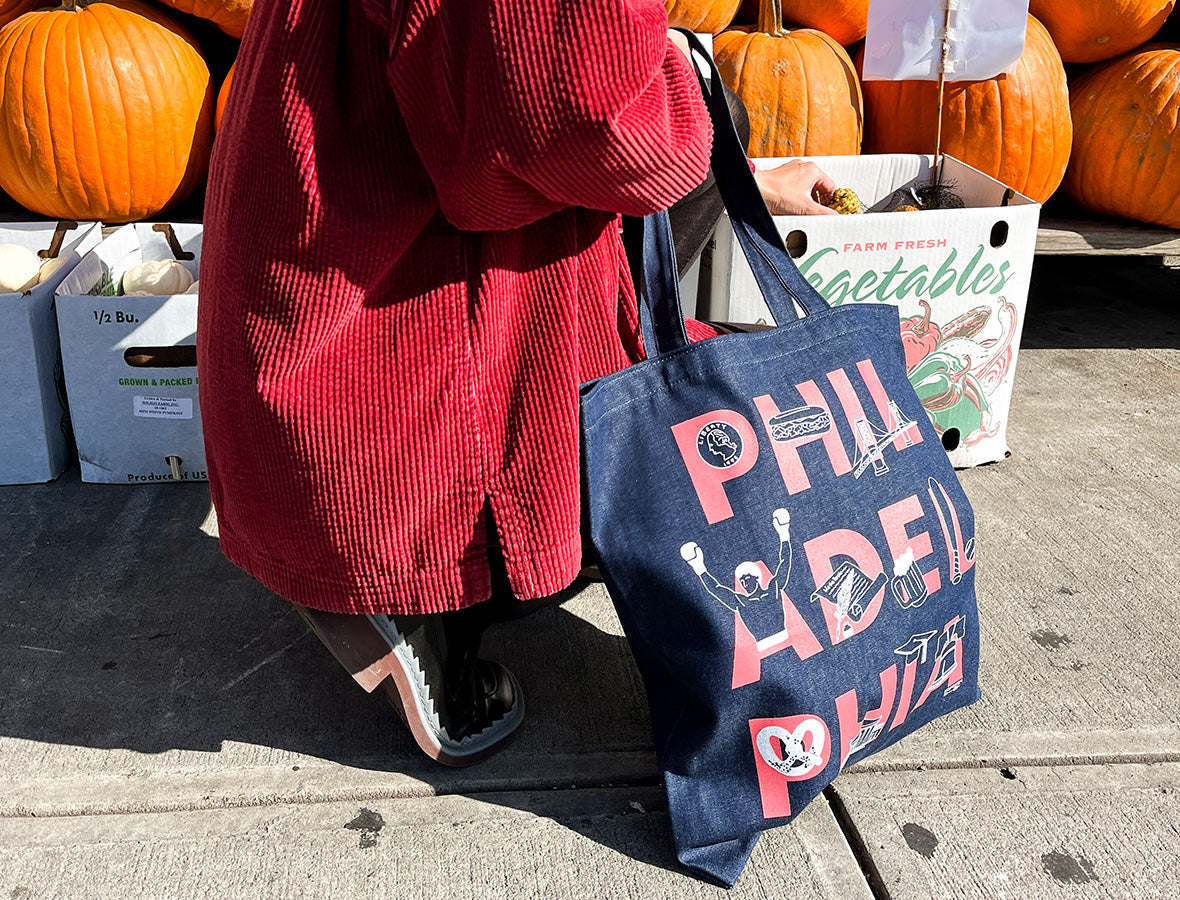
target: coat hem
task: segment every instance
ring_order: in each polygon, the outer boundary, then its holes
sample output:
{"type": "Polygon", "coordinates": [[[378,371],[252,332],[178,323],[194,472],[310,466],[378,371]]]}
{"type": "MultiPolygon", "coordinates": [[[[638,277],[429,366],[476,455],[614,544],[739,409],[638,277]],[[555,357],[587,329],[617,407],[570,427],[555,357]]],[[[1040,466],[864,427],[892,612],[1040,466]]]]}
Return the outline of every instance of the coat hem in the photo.
{"type": "MultiPolygon", "coordinates": [[[[366,584],[348,584],[304,570],[300,570],[251,548],[223,528],[219,536],[222,553],[233,563],[278,595],[294,603],[322,611],[347,614],[381,613],[399,615],[431,614],[458,610],[493,598],[490,570],[485,555],[454,567],[416,572],[409,577],[377,580],[366,584]]],[[[578,540],[540,555],[529,555],[527,564],[511,578],[522,601],[554,595],[572,583],[581,569],[581,541],[578,540]]]]}

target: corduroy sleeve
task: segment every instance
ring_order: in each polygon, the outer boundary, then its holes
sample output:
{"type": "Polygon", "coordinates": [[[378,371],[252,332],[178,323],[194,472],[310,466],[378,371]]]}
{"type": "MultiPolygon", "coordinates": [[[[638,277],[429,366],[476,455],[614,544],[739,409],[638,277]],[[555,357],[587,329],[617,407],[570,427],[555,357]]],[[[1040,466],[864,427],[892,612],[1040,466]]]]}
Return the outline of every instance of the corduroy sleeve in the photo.
{"type": "Polygon", "coordinates": [[[381,16],[391,33],[387,73],[412,140],[436,188],[443,213],[454,226],[468,230],[499,230],[522,226],[566,207],[579,206],[640,216],[668,206],[702,181],[708,168],[710,126],[697,83],[685,58],[667,38],[666,14],[657,0],[393,0],[395,11],[381,16]]]}

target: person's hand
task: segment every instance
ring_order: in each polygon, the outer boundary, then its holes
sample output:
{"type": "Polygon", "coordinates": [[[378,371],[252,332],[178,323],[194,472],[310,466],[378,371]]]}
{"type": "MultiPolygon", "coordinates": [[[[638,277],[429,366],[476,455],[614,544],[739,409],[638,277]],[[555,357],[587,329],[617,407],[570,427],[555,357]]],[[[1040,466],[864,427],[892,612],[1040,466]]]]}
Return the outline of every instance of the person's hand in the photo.
{"type": "Polygon", "coordinates": [[[802,160],[793,160],[775,168],[755,171],[755,178],[767,206],[772,215],[836,215],[836,211],[821,204],[818,199],[829,195],[836,190],[836,183],[813,162],[802,160]]]}

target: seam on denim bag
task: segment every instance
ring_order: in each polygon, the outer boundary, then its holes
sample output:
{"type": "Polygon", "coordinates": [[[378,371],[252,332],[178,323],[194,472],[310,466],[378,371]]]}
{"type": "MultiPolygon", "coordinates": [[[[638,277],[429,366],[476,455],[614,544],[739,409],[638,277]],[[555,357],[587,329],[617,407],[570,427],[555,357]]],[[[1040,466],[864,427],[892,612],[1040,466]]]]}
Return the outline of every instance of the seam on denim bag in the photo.
{"type": "MultiPolygon", "coordinates": [[[[671,389],[677,385],[714,373],[725,371],[725,367],[719,364],[702,369],[692,375],[661,383],[659,386],[642,394],[632,396],[601,411],[592,422],[587,423],[585,427],[588,432],[596,429],[603,419],[630,405],[671,389]]],[[[864,324],[857,324],[850,328],[828,336],[818,341],[768,356],[758,358],[758,363],[770,363],[793,355],[803,349],[814,349],[821,348],[826,344],[845,338],[858,332],[865,332],[876,337],[880,337],[875,330],[864,324]]],[[[704,346],[713,341],[736,338],[745,339],[761,339],[766,335],[775,335],[778,329],[758,334],[744,334],[722,335],[658,357],[650,362],[665,361],[704,346]]],[[[614,377],[623,378],[634,371],[634,367],[620,371],[614,376],[608,376],[603,381],[614,377]]]]}

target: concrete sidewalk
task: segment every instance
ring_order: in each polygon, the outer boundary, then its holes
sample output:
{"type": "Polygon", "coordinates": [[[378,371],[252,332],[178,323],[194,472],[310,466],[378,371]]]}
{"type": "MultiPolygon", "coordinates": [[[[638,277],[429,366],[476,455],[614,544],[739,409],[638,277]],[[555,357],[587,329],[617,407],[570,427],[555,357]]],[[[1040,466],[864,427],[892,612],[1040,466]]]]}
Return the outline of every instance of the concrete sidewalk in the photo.
{"type": "Polygon", "coordinates": [[[959,473],[978,514],[983,699],[848,771],[791,826],[767,832],[737,887],[727,893],[683,874],[672,852],[641,687],[609,600],[599,586],[489,636],[489,654],[511,663],[524,685],[530,715],[519,738],[503,753],[473,770],[446,770],[421,757],[391,708],[357,690],[289,609],[219,555],[204,484],[119,487],[80,484],[76,469],[50,485],[0,488],[0,899],[249,897],[672,898],[1180,897],[1180,645],[1172,611],[1180,597],[1180,524],[1175,513],[1180,477],[1180,273],[1133,262],[1038,258],[1009,426],[1010,460],[959,473]]]}

